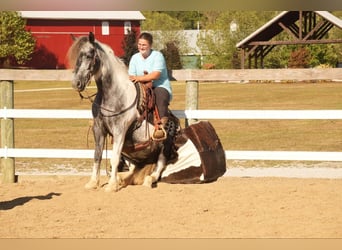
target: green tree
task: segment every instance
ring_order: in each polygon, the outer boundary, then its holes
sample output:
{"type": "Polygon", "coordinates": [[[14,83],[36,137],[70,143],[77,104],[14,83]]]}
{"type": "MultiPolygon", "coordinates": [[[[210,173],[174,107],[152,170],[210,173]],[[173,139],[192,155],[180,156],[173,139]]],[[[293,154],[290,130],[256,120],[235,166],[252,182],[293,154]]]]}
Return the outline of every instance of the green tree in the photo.
{"type": "MultiPolygon", "coordinates": [[[[336,44],[332,44],[333,53],[336,55],[337,59],[338,62],[342,62],[342,43],[334,43],[336,44]]],[[[336,27],[334,27],[330,32],[329,30],[329,34],[331,34],[331,38],[341,38],[342,36],[342,29],[340,29],[336,27]]],[[[342,19],[342,11],[333,11],[332,14],[336,16],[341,19],[342,19]]]]}
{"type": "Polygon", "coordinates": [[[150,32],[153,36],[154,41],[153,44],[153,48],[157,50],[161,50],[165,47],[168,42],[175,42],[178,44],[178,48],[181,54],[185,54],[191,50],[187,44],[185,35],[183,34],[184,27],[181,21],[178,20],[163,12],[151,11],[144,11],[142,12],[146,19],[142,22],[141,29],[142,31],[146,31],[150,32]]]}
{"type": "Polygon", "coordinates": [[[184,29],[189,30],[201,28],[201,23],[204,23],[204,17],[202,13],[198,11],[166,11],[162,13],[168,14],[171,17],[175,19],[180,21],[182,24],[184,29]]]}
{"type": "Polygon", "coordinates": [[[145,20],[142,22],[141,27],[142,30],[150,30],[148,31],[157,30],[167,31],[174,30],[180,30],[184,29],[182,22],[178,20],[163,12],[153,11],[144,11],[141,13],[145,16],[145,20]]]}
{"type": "Polygon", "coordinates": [[[13,64],[22,64],[31,59],[30,57],[34,50],[35,45],[35,41],[31,33],[25,30],[25,21],[17,12],[13,11],[1,11],[0,14],[0,53],[0,67],[9,67],[14,60],[13,64]]]}
{"type": "Polygon", "coordinates": [[[168,71],[170,71],[176,69],[182,69],[182,64],[181,62],[179,50],[176,42],[175,41],[171,41],[167,43],[166,44],[165,48],[161,50],[161,53],[164,55],[168,71]]]}
{"type": "Polygon", "coordinates": [[[285,46],[275,46],[272,50],[264,59],[264,68],[284,68],[288,67],[288,63],[291,52],[291,51],[296,49],[296,47],[292,46],[287,46],[283,45],[285,46]]]}
{"type": "MultiPolygon", "coordinates": [[[[188,52],[191,52],[191,48],[187,47],[187,42],[180,30],[197,28],[197,23],[199,20],[201,30],[198,44],[203,54],[203,65],[211,65],[216,68],[234,68],[239,67],[240,55],[235,47],[237,43],[245,38],[281,12],[277,11],[195,11],[180,11],[152,12],[143,12],[147,20],[143,22],[142,28],[149,31],[153,31],[156,41],[155,45],[157,49],[161,50],[166,43],[170,41],[178,41],[181,56],[188,52]],[[233,23],[237,24],[237,29],[233,32],[229,26],[233,23]]],[[[314,67],[320,65],[335,66],[337,62],[342,62],[342,43],[311,45],[306,47],[310,52],[311,57],[308,67],[314,67]]],[[[292,52],[299,49],[299,45],[280,45],[274,47],[267,55],[264,59],[263,63],[265,68],[283,68],[288,66],[290,57],[292,52]]],[[[342,30],[337,27],[333,27],[323,39],[340,39],[342,36],[342,30]]],[[[294,39],[286,32],[282,32],[276,36],[276,40],[287,40],[294,39]]],[[[335,11],[331,13],[339,18],[342,18],[342,11],[335,11]]]]}
{"type": "Polygon", "coordinates": [[[332,44],[314,44],[308,46],[308,50],[309,50],[312,56],[309,63],[311,68],[312,67],[316,67],[322,65],[323,65],[331,67],[335,67],[338,61],[338,51],[335,50],[336,47],[332,44]]]}
{"type": "Polygon", "coordinates": [[[202,13],[206,18],[207,22],[203,26],[206,31],[201,33],[198,43],[198,45],[205,56],[204,64],[214,64],[216,68],[235,68],[238,58],[236,58],[237,52],[236,44],[258,28],[274,16],[276,12],[272,11],[259,12],[255,11],[234,11],[214,12],[211,11],[202,13]],[[235,29],[232,29],[235,23],[235,29]]]}
{"type": "Polygon", "coordinates": [[[124,54],[122,57],[123,60],[126,65],[129,65],[129,62],[131,58],[134,54],[138,52],[137,43],[136,44],[137,35],[137,31],[134,29],[130,30],[127,35],[125,35],[124,39],[122,42],[122,49],[124,50],[124,54]]]}

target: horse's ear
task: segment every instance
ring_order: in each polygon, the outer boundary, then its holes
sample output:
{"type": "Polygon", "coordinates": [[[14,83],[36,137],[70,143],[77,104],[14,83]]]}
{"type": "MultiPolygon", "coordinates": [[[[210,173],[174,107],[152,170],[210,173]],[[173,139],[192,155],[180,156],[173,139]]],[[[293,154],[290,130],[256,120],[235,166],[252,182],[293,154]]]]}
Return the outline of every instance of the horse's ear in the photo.
{"type": "Polygon", "coordinates": [[[89,32],[89,40],[91,44],[92,42],[92,45],[95,41],[95,37],[93,33],[91,32],[89,32]]]}
{"type": "Polygon", "coordinates": [[[74,34],[70,34],[72,41],[75,41],[77,38],[74,34]]]}

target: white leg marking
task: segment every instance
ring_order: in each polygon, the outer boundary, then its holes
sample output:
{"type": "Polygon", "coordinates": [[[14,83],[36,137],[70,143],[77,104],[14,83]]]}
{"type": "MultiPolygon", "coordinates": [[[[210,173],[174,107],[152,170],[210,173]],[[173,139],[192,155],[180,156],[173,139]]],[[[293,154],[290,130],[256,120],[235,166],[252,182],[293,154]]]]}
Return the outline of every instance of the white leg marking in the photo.
{"type": "Polygon", "coordinates": [[[99,187],[100,179],[100,165],[98,163],[94,163],[91,177],[89,181],[85,186],[86,189],[95,189],[99,187]]]}
{"type": "Polygon", "coordinates": [[[145,176],[144,181],[142,185],[149,188],[152,188],[153,180],[152,176],[145,176]]]}
{"type": "Polygon", "coordinates": [[[117,135],[114,135],[115,140],[113,144],[113,152],[111,160],[110,160],[112,168],[111,176],[107,186],[105,189],[106,192],[110,192],[115,191],[116,193],[119,189],[119,186],[120,180],[118,177],[118,166],[121,152],[123,144],[124,137],[121,133],[120,135],[116,134],[117,135]]]}
{"type": "Polygon", "coordinates": [[[163,153],[161,152],[163,151],[162,149],[160,154],[159,154],[157,163],[156,168],[150,176],[146,176],[144,180],[144,186],[152,187],[152,184],[158,181],[159,177],[160,177],[161,173],[164,169],[166,164],[166,159],[163,153]]]}
{"type": "Polygon", "coordinates": [[[130,164],[129,167],[129,171],[120,173],[118,173],[119,185],[119,189],[127,186],[131,184],[132,184],[131,176],[132,177],[133,176],[135,168],[135,166],[134,164],[130,164]]]}

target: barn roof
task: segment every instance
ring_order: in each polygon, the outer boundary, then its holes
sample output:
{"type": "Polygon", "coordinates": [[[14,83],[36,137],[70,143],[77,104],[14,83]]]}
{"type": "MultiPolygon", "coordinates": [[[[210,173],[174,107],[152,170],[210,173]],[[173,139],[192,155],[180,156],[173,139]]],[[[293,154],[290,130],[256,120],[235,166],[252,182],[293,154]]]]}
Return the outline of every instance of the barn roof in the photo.
{"type": "MultiPolygon", "coordinates": [[[[268,22],[255,31],[238,43],[236,45],[237,48],[242,48],[248,45],[249,42],[256,41],[265,41],[269,40],[283,31],[283,28],[279,24],[279,22],[283,23],[285,26],[289,26],[299,20],[299,16],[298,11],[283,11],[268,22]]],[[[341,29],[342,29],[342,20],[327,11],[312,11],[320,16],[341,29]]]]}
{"type": "Polygon", "coordinates": [[[145,20],[145,18],[140,11],[19,11],[23,18],[36,19],[69,19],[96,20],[145,20]]]}

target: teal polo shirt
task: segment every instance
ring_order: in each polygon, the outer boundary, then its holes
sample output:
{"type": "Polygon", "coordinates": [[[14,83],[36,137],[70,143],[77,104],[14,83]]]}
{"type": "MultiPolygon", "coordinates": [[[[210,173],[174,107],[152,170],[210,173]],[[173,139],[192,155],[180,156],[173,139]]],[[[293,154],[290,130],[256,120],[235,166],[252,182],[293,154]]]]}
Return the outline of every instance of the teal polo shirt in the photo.
{"type": "Polygon", "coordinates": [[[157,71],[161,72],[160,78],[156,80],[153,80],[153,87],[163,87],[169,92],[171,101],[172,97],[172,89],[171,84],[169,80],[167,71],[166,64],[164,57],[160,51],[151,50],[151,53],[145,60],[139,52],[133,55],[130,61],[128,71],[129,75],[139,76],[144,75],[144,71],[150,72],[157,71]]]}

